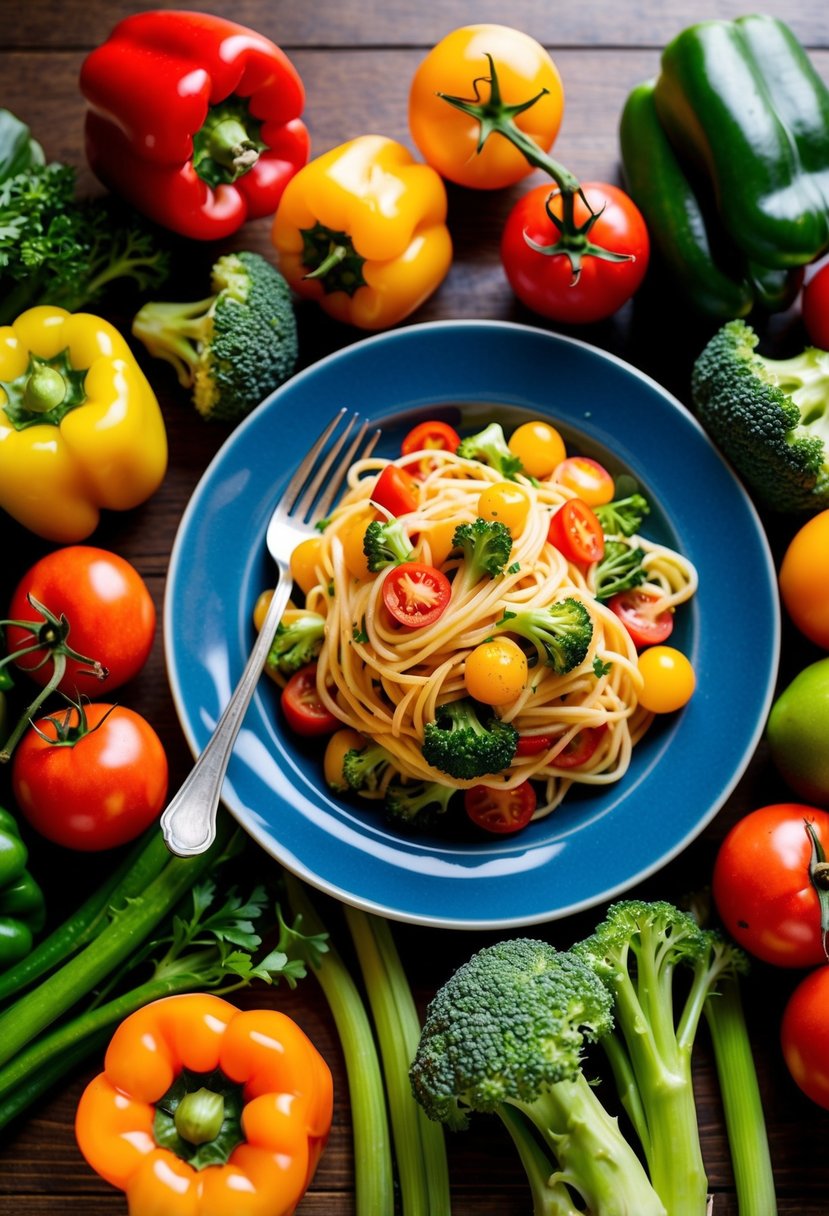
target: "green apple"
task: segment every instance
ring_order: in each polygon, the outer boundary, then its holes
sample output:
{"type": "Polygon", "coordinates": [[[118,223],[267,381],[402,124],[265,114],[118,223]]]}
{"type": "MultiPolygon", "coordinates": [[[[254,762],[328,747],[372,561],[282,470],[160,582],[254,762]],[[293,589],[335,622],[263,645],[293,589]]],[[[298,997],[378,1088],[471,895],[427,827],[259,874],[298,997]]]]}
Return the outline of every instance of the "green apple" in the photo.
{"type": "Polygon", "coordinates": [[[773,763],[788,786],[799,796],[816,805],[829,806],[829,656],[808,666],[797,675],[774,702],[767,724],[767,738],[773,763]]]}

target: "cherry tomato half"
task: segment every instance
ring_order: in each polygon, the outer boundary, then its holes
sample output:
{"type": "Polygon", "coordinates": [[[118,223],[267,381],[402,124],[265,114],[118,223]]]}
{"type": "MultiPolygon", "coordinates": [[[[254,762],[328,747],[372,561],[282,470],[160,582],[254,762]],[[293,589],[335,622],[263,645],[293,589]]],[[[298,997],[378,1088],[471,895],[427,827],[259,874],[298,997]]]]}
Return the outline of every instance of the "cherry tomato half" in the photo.
{"type": "Polygon", "coordinates": [[[461,442],[461,438],[455,429],[448,424],[438,420],[427,420],[413,427],[404,438],[401,445],[401,451],[404,456],[423,450],[442,450],[452,452],[456,451],[461,442]]]}
{"type": "Polygon", "coordinates": [[[673,631],[674,615],[668,608],[656,613],[653,606],[662,598],[659,594],[638,588],[634,588],[612,597],[608,602],[608,606],[621,620],[637,649],[665,642],[673,631]]]}
{"type": "Polygon", "coordinates": [[[795,1082],[810,1099],[821,1107],[829,1109],[829,995],[829,966],[822,966],[813,971],[803,979],[793,992],[785,1008],[781,1024],[781,1042],[784,1059],[795,1082]]]}
{"type": "Polygon", "coordinates": [[[829,350],[829,262],[820,268],[806,284],[802,298],[802,316],[809,338],[814,345],[824,350],[829,350]]]}
{"type": "Polygon", "coordinates": [[[530,782],[525,782],[511,789],[492,789],[483,785],[476,785],[464,791],[465,812],[471,821],[478,827],[491,833],[504,834],[519,831],[529,823],[535,810],[537,801],[535,791],[530,782]]]}
{"type": "Polygon", "coordinates": [[[371,494],[371,501],[382,507],[395,516],[407,514],[415,510],[419,501],[419,492],[417,480],[407,471],[393,464],[388,464],[380,473],[371,494]]]}
{"type": "Polygon", "coordinates": [[[70,730],[78,736],[66,742],[51,742],[58,737],[53,718],[43,716],[24,736],[13,754],[12,783],[17,805],[37,832],[58,845],[81,851],[105,850],[133,840],[153,822],[164,806],[168,782],[168,761],[158,734],[141,715],[123,706],[95,702],[84,706],[85,727],[76,708],[54,716],[62,724],[65,716],[70,730]]]}
{"type": "Polygon", "coordinates": [[[293,732],[304,737],[312,737],[330,734],[339,728],[341,724],[322,702],[317,691],[316,676],[317,669],[315,664],[310,664],[293,674],[282,691],[280,701],[281,707],[290,728],[293,732]]]}
{"type": "MultiPolygon", "coordinates": [[[[519,199],[508,216],[502,235],[501,260],[512,289],[525,306],[542,316],[568,324],[592,323],[611,316],[635,293],[644,278],[649,259],[649,236],[643,217],[631,199],[617,187],[604,183],[583,183],[583,191],[594,215],[598,216],[590,230],[589,238],[592,243],[611,252],[630,255],[629,260],[614,262],[589,254],[582,258],[580,273],[575,277],[569,258],[563,253],[546,254],[529,244],[528,240],[543,248],[553,246],[559,239],[559,231],[545,209],[549,203],[554,215],[561,217],[561,197],[549,184],[537,186],[519,199]]],[[[574,199],[575,224],[581,226],[590,218],[590,212],[580,197],[574,199]]]]}
{"type": "Polygon", "coordinates": [[[604,552],[604,536],[601,524],[591,507],[579,499],[572,499],[563,504],[551,518],[548,533],[548,541],[569,561],[581,564],[589,564],[601,560],[604,552]]]}
{"type": "MultiPolygon", "coordinates": [[[[104,685],[107,692],[124,684],[139,672],[150,654],[156,626],[156,611],[149,591],[139,572],[121,556],[94,546],[76,545],[54,550],[35,563],[20,580],[13,594],[8,615],[13,620],[36,621],[43,619],[27,598],[30,594],[57,617],[65,616],[69,626],[66,642],[75,652],[97,661],[109,672],[104,685]]],[[[77,689],[91,694],[98,681],[79,662],[67,657],[65,674],[58,687],[73,696],[77,689]]],[[[54,671],[52,660],[42,661],[48,652],[40,648],[21,658],[17,665],[41,685],[46,685],[54,671]]],[[[25,629],[10,625],[5,632],[9,653],[31,644],[31,634],[25,629]]]]}
{"type": "Polygon", "coordinates": [[[552,737],[548,735],[521,735],[517,741],[516,752],[516,756],[534,756],[547,751],[551,748],[553,741],[552,737]]]}
{"type": "Polygon", "coordinates": [[[812,845],[806,822],[810,823],[824,851],[829,855],[829,813],[800,803],[779,803],[759,808],[743,817],[730,829],[719,849],[713,870],[712,893],[723,924],[735,941],[751,954],[768,963],[786,967],[811,967],[825,961],[818,892],[810,876],[812,845]]]}
{"type": "Polygon", "coordinates": [[[615,483],[610,473],[597,461],[587,456],[572,456],[562,461],[555,471],[555,480],[561,485],[575,493],[584,503],[591,507],[608,503],[613,499],[615,491],[615,483]]]}
{"type": "Polygon", "coordinates": [[[397,622],[410,628],[427,626],[438,620],[448,606],[451,594],[451,585],[447,577],[438,569],[424,563],[406,562],[390,569],[384,577],[382,592],[384,604],[391,615],[397,622]]]}
{"type": "Polygon", "coordinates": [[[696,680],[693,668],[687,657],[675,648],[663,645],[656,645],[644,650],[639,659],[639,670],[645,683],[639,694],[640,704],[647,710],[654,713],[670,713],[682,708],[690,699],[694,691],[696,680]]]}
{"type": "Polygon", "coordinates": [[[607,729],[606,725],[602,724],[595,727],[584,727],[573,736],[562,750],[553,757],[550,762],[555,768],[572,769],[583,767],[591,759],[607,729]]]}
{"type": "Polygon", "coordinates": [[[519,105],[542,93],[534,104],[514,117],[515,124],[545,151],[551,147],[560,127],[563,109],[563,89],[559,74],[547,51],[526,33],[502,25],[480,24],[461,27],[446,36],[431,49],[418,68],[412,82],[409,101],[409,123],[412,136],[425,161],[446,178],[462,186],[494,190],[517,182],[533,171],[525,156],[505,139],[494,134],[478,152],[480,121],[449,105],[438,94],[475,97],[486,103],[490,96],[489,53],[494,59],[502,101],[507,105],[519,105]]]}

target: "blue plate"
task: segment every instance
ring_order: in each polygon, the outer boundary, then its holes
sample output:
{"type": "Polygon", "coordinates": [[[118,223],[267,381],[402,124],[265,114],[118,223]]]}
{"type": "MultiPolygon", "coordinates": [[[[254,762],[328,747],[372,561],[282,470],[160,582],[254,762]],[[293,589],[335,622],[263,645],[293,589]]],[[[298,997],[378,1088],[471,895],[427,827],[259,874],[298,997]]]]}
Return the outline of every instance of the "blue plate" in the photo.
{"type": "Polygon", "coordinates": [[[563,916],[612,897],[653,872],[688,845],[721,807],[752,757],[770,706],[777,668],[780,623],[774,568],[761,525],[745,492],[688,411],[653,381],[617,359],[577,340],[509,323],[455,321],[415,325],[361,341],[309,367],[268,398],[236,429],[209,466],[183,516],[172,555],[165,604],[166,661],[178,713],[192,752],[203,749],[252,646],[252,604],[275,576],[263,542],[269,517],[288,476],[335,409],[347,405],[383,425],[383,453],[393,457],[413,419],[437,415],[468,429],[498,418],[506,429],[540,413],[557,422],[571,449],[595,456],[637,481],[653,505],[645,533],[676,547],[698,566],[701,589],[679,613],[672,640],[690,656],[697,674],[697,691],[685,711],[659,721],[635,750],[630,770],[618,784],[568,796],[560,809],[514,836],[463,844],[434,837],[405,838],[386,828],[378,812],[331,798],[322,780],[320,747],[305,748],[281,728],[275,686],[262,680],[239,737],[223,791],[224,802],[250,835],[287,868],[342,901],[398,919],[432,926],[485,929],[531,924],[563,916]]]}

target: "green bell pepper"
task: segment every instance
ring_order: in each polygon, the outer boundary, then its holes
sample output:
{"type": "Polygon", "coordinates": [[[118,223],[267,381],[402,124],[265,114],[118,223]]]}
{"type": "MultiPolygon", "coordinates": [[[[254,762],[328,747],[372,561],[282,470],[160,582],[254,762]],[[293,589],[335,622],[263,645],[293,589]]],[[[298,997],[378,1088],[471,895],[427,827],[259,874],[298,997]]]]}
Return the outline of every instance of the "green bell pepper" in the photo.
{"type": "Polygon", "coordinates": [[[19,833],[16,821],[8,811],[0,807],[0,971],[27,956],[33,947],[35,935],[42,929],[45,922],[45,902],[42,890],[27,869],[28,850],[19,833]]]}
{"type": "Polygon", "coordinates": [[[765,267],[781,269],[809,264],[829,248],[829,91],[791,29],[776,17],[751,14],[732,21],[705,21],[687,28],[664,48],[653,98],[660,123],[680,157],[710,181],[721,223],[733,244],[747,259],[765,267]]]}

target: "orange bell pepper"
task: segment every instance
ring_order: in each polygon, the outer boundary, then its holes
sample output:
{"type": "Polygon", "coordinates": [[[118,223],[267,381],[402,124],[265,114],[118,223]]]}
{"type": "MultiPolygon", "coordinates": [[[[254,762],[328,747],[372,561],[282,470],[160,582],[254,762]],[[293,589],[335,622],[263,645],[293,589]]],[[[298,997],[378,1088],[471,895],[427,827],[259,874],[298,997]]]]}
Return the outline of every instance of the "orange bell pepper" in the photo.
{"type": "Polygon", "coordinates": [[[314,1045],[290,1018],[275,1010],[241,1010],[211,994],[187,994],[162,998],[134,1012],[119,1025],[107,1049],[104,1071],[91,1081],[81,1098],[76,1115],[76,1137],[85,1159],[100,1175],[127,1194],[129,1216],[290,1216],[307,1189],[330,1131],[333,1104],[331,1072],[314,1045]]]}
{"type": "Polygon", "coordinates": [[[432,167],[416,163],[403,145],[380,135],[364,135],[329,151],[303,167],[287,185],[275,216],[272,233],[281,272],[298,295],[317,300],[323,309],[338,320],[369,330],[383,329],[404,319],[431,295],[448,272],[452,257],[451,239],[446,225],[447,198],[442,179],[432,167]]]}

